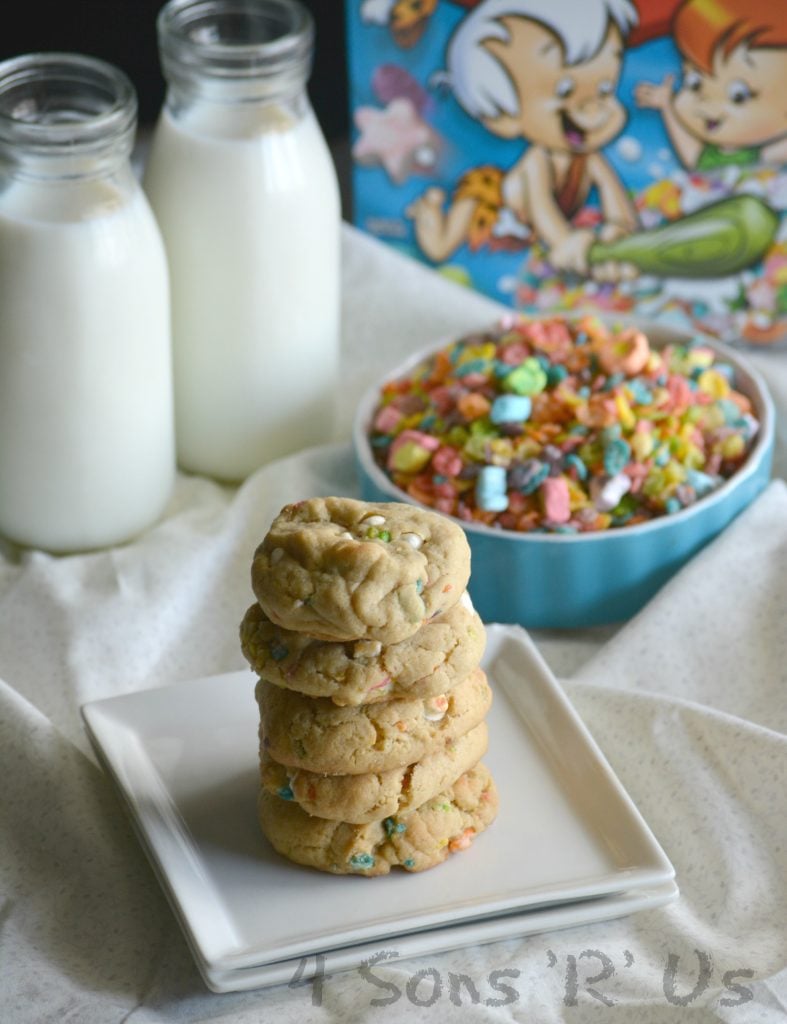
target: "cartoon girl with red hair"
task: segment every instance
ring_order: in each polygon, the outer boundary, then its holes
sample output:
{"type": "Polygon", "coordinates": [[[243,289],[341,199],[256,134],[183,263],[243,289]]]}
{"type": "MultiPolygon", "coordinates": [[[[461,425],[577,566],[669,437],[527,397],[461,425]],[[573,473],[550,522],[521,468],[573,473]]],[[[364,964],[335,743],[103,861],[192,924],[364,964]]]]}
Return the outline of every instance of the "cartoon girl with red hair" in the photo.
{"type": "Polygon", "coordinates": [[[682,85],[674,92],[674,75],[667,75],[661,84],[640,83],[634,92],[638,106],[659,111],[675,151],[686,168],[705,171],[730,165],[740,166],[787,162],[787,4],[782,0],[685,0],[674,17],[672,35],[684,61],[682,85]]]}

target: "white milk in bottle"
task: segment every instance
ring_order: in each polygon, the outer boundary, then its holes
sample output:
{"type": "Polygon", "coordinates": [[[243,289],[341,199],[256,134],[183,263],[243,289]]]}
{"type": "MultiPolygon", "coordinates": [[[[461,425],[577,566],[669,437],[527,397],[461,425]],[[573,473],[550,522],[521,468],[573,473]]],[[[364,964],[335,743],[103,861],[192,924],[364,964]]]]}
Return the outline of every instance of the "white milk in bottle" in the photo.
{"type": "Polygon", "coordinates": [[[131,83],[115,68],[87,57],[57,54],[17,58],[0,65],[0,533],[20,543],[61,553],[99,547],[127,540],[158,517],[171,493],[175,466],[167,261],[157,224],[128,162],[136,120],[136,103],[131,83]]]}
{"type": "Polygon", "coordinates": [[[230,481],[241,480],[270,459],[331,439],[339,359],[339,193],[331,156],[305,92],[312,52],[313,24],[306,9],[289,0],[172,0],[159,15],[159,42],[169,92],[151,143],[144,183],[163,235],[169,261],[172,299],[177,453],[182,468],[230,481]]]}

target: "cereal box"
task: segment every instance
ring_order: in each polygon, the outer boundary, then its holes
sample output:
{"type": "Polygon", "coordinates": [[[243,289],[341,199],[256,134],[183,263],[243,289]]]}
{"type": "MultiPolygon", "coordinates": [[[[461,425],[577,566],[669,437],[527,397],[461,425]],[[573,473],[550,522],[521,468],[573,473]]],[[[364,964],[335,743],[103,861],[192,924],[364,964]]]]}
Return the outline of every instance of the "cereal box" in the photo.
{"type": "Polygon", "coordinates": [[[652,317],[729,341],[763,345],[787,340],[787,95],[787,0],[346,0],[352,117],[353,213],[356,225],[455,279],[526,312],[585,310],[652,317]]]}

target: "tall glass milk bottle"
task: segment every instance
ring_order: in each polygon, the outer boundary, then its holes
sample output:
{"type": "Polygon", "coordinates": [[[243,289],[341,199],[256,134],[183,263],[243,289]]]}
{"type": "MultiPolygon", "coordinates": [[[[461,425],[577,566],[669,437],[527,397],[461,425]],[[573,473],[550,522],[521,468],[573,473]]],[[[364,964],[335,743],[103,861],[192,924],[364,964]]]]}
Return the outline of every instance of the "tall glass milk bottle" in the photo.
{"type": "Polygon", "coordinates": [[[166,101],[153,136],[143,182],[162,230],[169,260],[172,292],[177,453],[182,468],[228,481],[240,481],[265,462],[331,438],[339,355],[339,195],[335,168],[305,91],[313,50],[313,21],[307,10],[293,0],[171,0],[158,15],[160,60],[168,85],[166,101]]]}
{"type": "Polygon", "coordinates": [[[0,534],[22,544],[62,552],[101,547],[128,539],[157,518],[167,502],[174,481],[175,459],[168,279],[164,247],[154,216],[129,163],[136,126],[136,96],[126,75],[105,62],[74,54],[33,54],[0,63],[0,534]]]}

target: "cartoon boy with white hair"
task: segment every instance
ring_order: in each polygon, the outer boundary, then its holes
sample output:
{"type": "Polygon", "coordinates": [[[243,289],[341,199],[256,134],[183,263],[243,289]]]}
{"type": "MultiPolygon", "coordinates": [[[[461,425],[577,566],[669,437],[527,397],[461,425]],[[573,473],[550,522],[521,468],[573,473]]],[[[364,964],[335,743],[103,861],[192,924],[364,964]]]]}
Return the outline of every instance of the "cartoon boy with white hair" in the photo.
{"type": "MultiPolygon", "coordinates": [[[[446,51],[447,77],[459,105],[494,134],[505,139],[522,139],[529,144],[522,158],[505,174],[492,166],[472,169],[460,181],[447,208],[442,189],[431,188],[410,206],[417,241],[425,254],[436,263],[446,260],[464,241],[475,247],[496,230],[491,223],[504,209],[514,216],[524,234],[529,227],[548,248],[548,260],[556,270],[590,274],[588,253],[597,236],[590,230],[573,227],[570,221],[596,187],[603,219],[598,235],[607,241],[630,232],[638,225],[634,208],[620,181],[600,150],[620,133],[627,116],[615,94],[621,67],[625,37],[638,18],[628,0],[484,0],[459,23],[446,51]]],[[[617,263],[593,267],[595,278],[613,280],[630,275],[634,269],[617,263]]]]}

